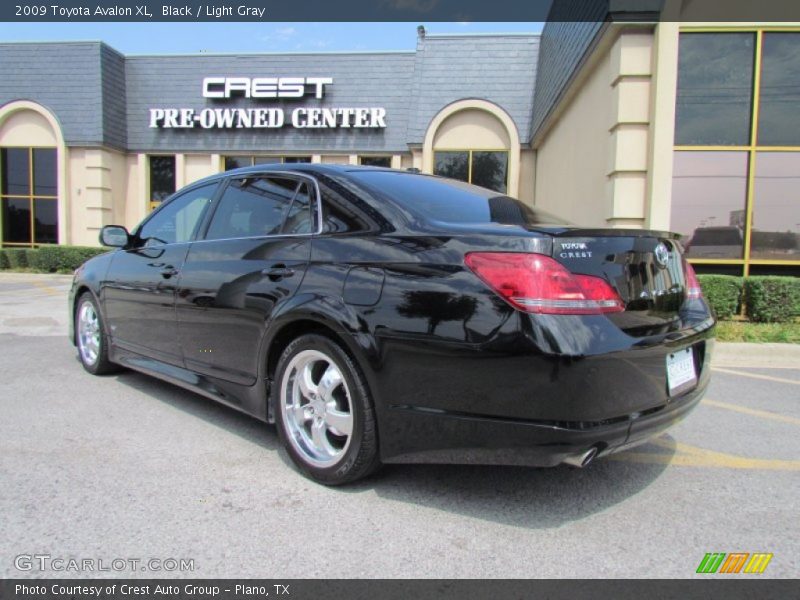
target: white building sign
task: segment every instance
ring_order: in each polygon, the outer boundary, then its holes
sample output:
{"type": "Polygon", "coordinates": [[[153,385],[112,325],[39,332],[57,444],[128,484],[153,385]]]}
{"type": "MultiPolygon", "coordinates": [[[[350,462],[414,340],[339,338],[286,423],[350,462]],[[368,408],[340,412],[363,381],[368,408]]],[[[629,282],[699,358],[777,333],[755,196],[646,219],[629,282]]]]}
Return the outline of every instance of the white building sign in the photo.
{"type": "MultiPolygon", "coordinates": [[[[299,129],[370,128],[385,128],[386,109],[379,107],[297,107],[288,112],[280,107],[259,107],[251,108],[149,108],[149,127],[163,129],[273,129],[288,126],[299,129]]],[[[238,97],[253,99],[279,99],[313,97],[318,100],[324,97],[326,86],[333,84],[333,79],[328,77],[205,77],[202,83],[202,94],[204,98],[223,100],[238,97]]]]}

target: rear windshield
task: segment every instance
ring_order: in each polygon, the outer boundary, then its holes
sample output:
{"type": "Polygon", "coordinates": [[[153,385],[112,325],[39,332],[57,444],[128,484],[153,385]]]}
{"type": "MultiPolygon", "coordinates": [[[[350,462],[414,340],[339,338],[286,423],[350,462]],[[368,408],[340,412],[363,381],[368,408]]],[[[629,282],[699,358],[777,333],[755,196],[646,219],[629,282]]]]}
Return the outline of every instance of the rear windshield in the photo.
{"type": "Polygon", "coordinates": [[[414,213],[435,221],[472,224],[495,223],[510,225],[549,226],[568,226],[568,222],[543,211],[530,207],[518,200],[486,189],[454,180],[402,172],[382,171],[350,171],[353,177],[386,196],[392,201],[414,213]]]}

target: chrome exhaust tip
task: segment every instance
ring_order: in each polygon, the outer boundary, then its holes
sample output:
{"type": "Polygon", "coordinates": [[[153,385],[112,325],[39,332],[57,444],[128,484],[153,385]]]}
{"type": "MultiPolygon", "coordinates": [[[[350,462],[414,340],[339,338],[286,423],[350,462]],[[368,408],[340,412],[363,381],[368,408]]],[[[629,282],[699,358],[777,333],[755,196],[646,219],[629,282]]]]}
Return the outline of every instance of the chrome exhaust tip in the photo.
{"type": "Polygon", "coordinates": [[[592,447],[584,452],[566,457],[562,463],[579,468],[583,468],[589,465],[594,459],[598,453],[598,447],[592,447]]]}

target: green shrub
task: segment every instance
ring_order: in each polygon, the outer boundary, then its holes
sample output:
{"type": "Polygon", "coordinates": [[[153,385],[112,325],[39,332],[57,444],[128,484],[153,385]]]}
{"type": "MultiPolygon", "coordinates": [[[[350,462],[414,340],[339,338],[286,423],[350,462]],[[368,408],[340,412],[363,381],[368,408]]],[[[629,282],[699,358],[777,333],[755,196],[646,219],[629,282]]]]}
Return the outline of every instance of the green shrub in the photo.
{"type": "Polygon", "coordinates": [[[772,276],[753,276],[746,279],[744,285],[747,315],[753,322],[778,323],[784,323],[792,321],[795,316],[800,315],[800,278],[772,276]]]}
{"type": "Polygon", "coordinates": [[[0,270],[10,269],[10,263],[7,255],[6,254],[4,249],[0,249],[0,270]]]}
{"type": "Polygon", "coordinates": [[[704,296],[710,305],[714,310],[719,319],[729,319],[740,311],[743,286],[743,281],[741,277],[721,275],[699,275],[697,276],[702,288],[704,296]]]}
{"type": "Polygon", "coordinates": [[[23,269],[29,267],[28,258],[28,248],[9,248],[4,250],[4,251],[9,263],[9,268],[16,269],[23,269]]]}
{"type": "Polygon", "coordinates": [[[73,271],[86,261],[91,258],[107,251],[105,248],[70,246],[43,246],[38,249],[35,261],[31,262],[30,266],[39,270],[46,272],[73,271]]]}

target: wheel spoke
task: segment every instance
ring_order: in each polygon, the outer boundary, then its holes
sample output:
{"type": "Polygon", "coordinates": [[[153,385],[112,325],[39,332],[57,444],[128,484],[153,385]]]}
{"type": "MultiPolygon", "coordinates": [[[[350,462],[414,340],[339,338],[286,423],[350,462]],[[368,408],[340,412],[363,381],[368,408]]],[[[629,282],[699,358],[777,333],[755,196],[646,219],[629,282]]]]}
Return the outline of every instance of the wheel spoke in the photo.
{"type": "Polygon", "coordinates": [[[350,413],[341,411],[330,407],[326,409],[325,417],[325,421],[330,428],[340,435],[344,435],[348,436],[352,434],[353,421],[350,413]]]}
{"type": "Polygon", "coordinates": [[[330,364],[323,374],[318,387],[318,391],[321,397],[327,402],[333,400],[332,393],[342,382],[342,376],[338,368],[334,365],[330,364]]]}
{"type": "Polygon", "coordinates": [[[282,424],[286,427],[287,441],[305,462],[319,468],[325,468],[339,463],[348,451],[355,427],[350,391],[346,380],[340,367],[332,357],[317,349],[305,349],[296,354],[289,362],[281,376],[280,400],[282,424]]]}
{"type": "Polygon", "coordinates": [[[299,426],[308,421],[310,417],[307,414],[307,407],[298,403],[292,407],[292,409],[295,419],[299,426]]]}
{"type": "Polygon", "coordinates": [[[100,332],[99,317],[93,306],[88,302],[83,304],[80,310],[77,327],[78,331],[78,339],[80,352],[85,362],[92,364],[96,361],[100,351],[100,332]]]}
{"type": "Polygon", "coordinates": [[[312,394],[316,393],[318,386],[313,382],[312,363],[310,362],[304,365],[298,374],[298,383],[301,394],[306,398],[310,398],[312,394]]]}
{"type": "Polygon", "coordinates": [[[321,420],[314,422],[311,428],[313,442],[318,450],[328,456],[332,456],[336,454],[336,450],[330,443],[327,437],[327,427],[325,422],[321,420]]]}

